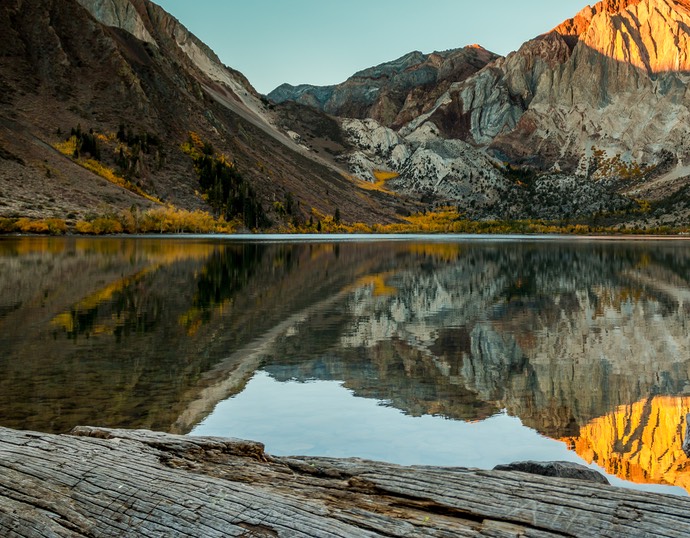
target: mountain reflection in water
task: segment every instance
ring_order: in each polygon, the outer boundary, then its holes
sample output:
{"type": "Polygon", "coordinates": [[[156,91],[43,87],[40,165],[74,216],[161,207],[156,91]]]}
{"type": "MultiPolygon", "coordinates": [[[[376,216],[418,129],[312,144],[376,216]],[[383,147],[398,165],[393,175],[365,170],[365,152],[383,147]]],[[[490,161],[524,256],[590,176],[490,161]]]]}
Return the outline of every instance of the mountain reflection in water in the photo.
{"type": "MultiPolygon", "coordinates": [[[[80,424],[205,433],[206,425],[222,423],[223,402],[251,386],[259,371],[290,387],[318,380],[399,411],[409,417],[442,417],[451,427],[502,416],[519,418],[521,425],[555,441],[547,441],[626,480],[690,488],[690,468],[680,446],[690,405],[690,340],[686,325],[690,311],[690,243],[679,241],[557,241],[434,238],[428,240],[300,243],[238,242],[214,239],[50,239],[7,238],[0,240],[0,426],[62,432],[80,424]]],[[[316,405],[313,411],[321,424],[339,425],[338,410],[316,405]]],[[[285,421],[267,411],[260,418],[267,437],[285,421]]],[[[465,465],[484,450],[477,436],[474,455],[456,446],[457,465],[465,465]]],[[[255,412],[232,417],[233,428],[257,419],[255,412]]],[[[415,433],[408,431],[405,451],[415,453],[415,433]]],[[[360,438],[361,454],[368,454],[366,434],[360,438]]],[[[368,418],[373,432],[387,429],[368,418]]],[[[559,447],[551,458],[564,459],[559,447]]],[[[267,450],[280,452],[283,448],[269,444],[267,450]]]]}

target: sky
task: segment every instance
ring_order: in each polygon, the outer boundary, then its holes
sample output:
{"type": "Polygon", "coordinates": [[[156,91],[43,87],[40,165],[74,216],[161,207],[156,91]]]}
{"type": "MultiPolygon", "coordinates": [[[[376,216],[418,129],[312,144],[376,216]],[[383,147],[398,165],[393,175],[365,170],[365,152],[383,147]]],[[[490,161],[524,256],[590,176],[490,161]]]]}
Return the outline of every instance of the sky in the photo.
{"type": "Polygon", "coordinates": [[[523,42],[549,30],[587,5],[586,0],[455,0],[230,0],[154,0],[215,51],[223,63],[242,72],[260,93],[267,93],[282,83],[326,85],[340,83],[359,70],[392,60],[417,49],[425,53],[476,44],[502,55],[517,49],[523,42]]]}

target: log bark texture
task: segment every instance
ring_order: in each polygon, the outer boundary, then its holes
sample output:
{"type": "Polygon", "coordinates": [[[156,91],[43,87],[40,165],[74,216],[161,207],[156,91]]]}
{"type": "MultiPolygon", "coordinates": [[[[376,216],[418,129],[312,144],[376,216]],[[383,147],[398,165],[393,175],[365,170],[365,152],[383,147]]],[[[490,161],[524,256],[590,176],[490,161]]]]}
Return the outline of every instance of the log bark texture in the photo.
{"type": "Polygon", "coordinates": [[[610,537],[690,537],[690,499],[638,492],[584,481],[539,476],[513,471],[487,471],[456,468],[408,467],[358,460],[271,457],[260,443],[229,439],[184,437],[139,430],[115,430],[79,427],[69,435],[53,435],[0,428],[0,537],[222,537],[231,536],[254,537],[456,537],[460,536],[517,537],[605,536],[610,537]]]}

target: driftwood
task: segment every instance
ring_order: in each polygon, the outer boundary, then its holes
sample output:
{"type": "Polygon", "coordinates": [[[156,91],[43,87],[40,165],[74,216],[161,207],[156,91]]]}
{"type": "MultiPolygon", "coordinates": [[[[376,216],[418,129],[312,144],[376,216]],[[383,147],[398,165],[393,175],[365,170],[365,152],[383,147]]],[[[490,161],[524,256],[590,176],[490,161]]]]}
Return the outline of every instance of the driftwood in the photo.
{"type": "Polygon", "coordinates": [[[227,439],[186,437],[142,431],[112,430],[81,427],[64,436],[0,429],[0,537],[66,537],[177,536],[214,537],[338,536],[435,537],[480,536],[506,537],[599,536],[621,537],[644,536],[690,537],[690,499],[638,492],[579,480],[538,476],[516,471],[486,471],[455,468],[407,467],[357,460],[272,457],[265,453],[260,443],[227,439]]]}

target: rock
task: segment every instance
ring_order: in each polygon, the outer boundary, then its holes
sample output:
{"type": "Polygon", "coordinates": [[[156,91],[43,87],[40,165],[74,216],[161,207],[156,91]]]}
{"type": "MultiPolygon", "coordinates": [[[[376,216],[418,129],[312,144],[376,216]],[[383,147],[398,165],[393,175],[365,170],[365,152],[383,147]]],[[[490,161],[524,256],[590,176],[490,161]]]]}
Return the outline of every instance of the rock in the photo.
{"type": "Polygon", "coordinates": [[[351,145],[358,148],[347,157],[350,169],[362,179],[372,181],[376,170],[392,170],[400,175],[389,183],[396,191],[417,196],[429,196],[446,200],[463,200],[469,209],[485,215],[489,208],[497,204],[508,187],[508,183],[485,154],[464,141],[443,139],[433,122],[427,122],[405,137],[371,119],[363,120],[346,119],[341,122],[351,145]]]}
{"type": "Polygon", "coordinates": [[[669,181],[650,181],[663,176],[663,164],[670,159],[683,165],[690,156],[690,96],[687,92],[690,55],[690,1],[654,0],[607,0],[586,8],[548,33],[534,38],[506,57],[490,60],[483,49],[468,48],[427,55],[413,52],[394,61],[359,72],[340,85],[319,88],[311,86],[280,87],[270,96],[276,100],[294,99],[338,116],[359,119],[342,121],[345,132],[355,150],[343,159],[354,174],[371,181],[374,169],[393,170],[400,176],[389,183],[390,188],[441,204],[458,204],[470,218],[537,219],[581,218],[635,209],[633,201],[648,182],[652,187],[643,191],[649,200],[669,196],[669,181]],[[542,175],[532,182],[506,172],[505,164],[538,170],[542,175]]]}
{"type": "Polygon", "coordinates": [[[577,463],[562,461],[548,462],[527,461],[523,462],[517,462],[505,465],[499,465],[493,468],[497,471],[516,471],[544,476],[581,480],[603,484],[609,484],[608,479],[600,473],[577,463]]]}
{"type": "Polygon", "coordinates": [[[684,441],[682,446],[683,450],[688,457],[690,457],[690,415],[689,413],[686,417],[686,432],[684,441]]]}

